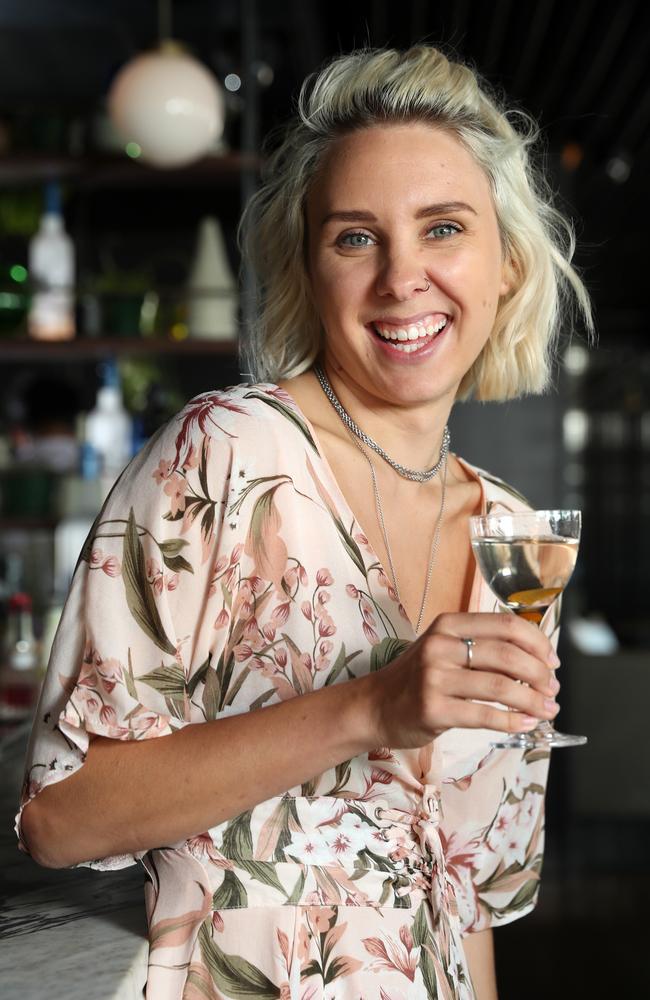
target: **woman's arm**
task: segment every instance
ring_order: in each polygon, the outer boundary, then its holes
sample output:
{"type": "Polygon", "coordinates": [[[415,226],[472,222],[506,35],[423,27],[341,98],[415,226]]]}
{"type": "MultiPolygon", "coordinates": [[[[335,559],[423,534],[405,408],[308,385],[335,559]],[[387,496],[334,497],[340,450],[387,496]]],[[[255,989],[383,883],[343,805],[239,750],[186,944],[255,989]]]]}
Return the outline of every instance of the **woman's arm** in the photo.
{"type": "Polygon", "coordinates": [[[494,951],[493,933],[491,929],[469,934],[463,937],[463,945],[476,995],[477,1000],[498,1000],[494,951]]]}
{"type": "Polygon", "coordinates": [[[71,776],[46,787],[24,808],[23,837],[35,861],[47,867],[64,867],[107,856],[148,850],[155,846],[172,845],[205,831],[374,746],[367,689],[373,677],[365,677],[241,715],[188,726],[172,734],[141,741],[123,741],[100,737],[92,739],[85,764],[71,776]]]}
{"type": "Polygon", "coordinates": [[[188,726],[170,735],[136,742],[97,738],[91,742],[85,764],[69,777],[47,786],[24,808],[23,836],[35,860],[48,867],[63,867],[116,854],[132,853],[182,842],[353,757],[379,746],[422,747],[447,728],[459,726],[514,732],[533,726],[537,718],[553,718],[558,708],[544,706],[544,695],[549,696],[551,646],[547,638],[530,623],[505,614],[441,614],[419,640],[380,671],[241,715],[188,726]],[[465,669],[465,647],[458,637],[469,634],[478,639],[473,670],[465,669]],[[496,700],[514,710],[502,710],[485,702],[496,700]]]}

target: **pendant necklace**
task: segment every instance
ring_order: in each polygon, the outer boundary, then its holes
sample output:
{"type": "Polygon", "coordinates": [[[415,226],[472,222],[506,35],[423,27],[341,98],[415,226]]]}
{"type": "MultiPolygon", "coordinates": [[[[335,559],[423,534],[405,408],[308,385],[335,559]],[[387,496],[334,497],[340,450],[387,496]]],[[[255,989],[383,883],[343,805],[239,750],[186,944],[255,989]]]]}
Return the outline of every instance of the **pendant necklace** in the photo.
{"type": "Polygon", "coordinates": [[[382,457],[403,477],[418,482],[428,482],[443,468],[441,484],[441,503],[433,534],[426,574],[424,590],[414,633],[419,634],[429,593],[433,567],[438,550],[446,497],[447,463],[450,441],[448,427],[444,429],[441,449],[438,461],[432,468],[423,472],[409,469],[392,460],[378,444],[358,427],[337,398],[322,368],[316,365],[314,369],[322,389],[347,429],[353,442],[359,449],[368,463],[371,474],[377,519],[384,542],[391,572],[395,591],[400,605],[404,607],[399,591],[399,587],[384,517],[383,506],[373,463],[363,444],[367,445],[382,457]]]}

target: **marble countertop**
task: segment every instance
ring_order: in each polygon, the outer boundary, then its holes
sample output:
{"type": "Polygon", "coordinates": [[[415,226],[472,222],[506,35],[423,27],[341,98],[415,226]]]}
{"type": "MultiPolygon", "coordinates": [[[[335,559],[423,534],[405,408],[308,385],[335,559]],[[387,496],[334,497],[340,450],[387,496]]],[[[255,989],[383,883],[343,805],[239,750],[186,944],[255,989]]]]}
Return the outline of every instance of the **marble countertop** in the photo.
{"type": "Polygon", "coordinates": [[[141,1000],[146,979],[148,949],[143,894],[143,873],[139,865],[114,872],[98,872],[87,869],[55,870],[41,868],[17,848],[13,822],[22,776],[22,768],[27,736],[25,731],[0,744],[0,909],[0,979],[3,1000],[141,1000]]]}

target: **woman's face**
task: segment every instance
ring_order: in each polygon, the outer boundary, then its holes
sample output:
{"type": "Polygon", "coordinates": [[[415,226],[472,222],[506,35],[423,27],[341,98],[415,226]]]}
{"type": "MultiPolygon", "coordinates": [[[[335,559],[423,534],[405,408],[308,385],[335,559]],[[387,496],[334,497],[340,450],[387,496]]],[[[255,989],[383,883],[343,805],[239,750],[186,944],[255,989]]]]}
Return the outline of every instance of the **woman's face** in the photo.
{"type": "Polygon", "coordinates": [[[307,205],[309,271],[314,301],[325,331],[325,357],[332,367],[373,395],[395,404],[416,405],[447,397],[451,406],[462,378],[479,355],[492,330],[499,298],[509,290],[497,222],[487,178],[468,152],[452,135],[422,123],[373,127],[343,136],[330,148],[310,192],[307,205]]]}

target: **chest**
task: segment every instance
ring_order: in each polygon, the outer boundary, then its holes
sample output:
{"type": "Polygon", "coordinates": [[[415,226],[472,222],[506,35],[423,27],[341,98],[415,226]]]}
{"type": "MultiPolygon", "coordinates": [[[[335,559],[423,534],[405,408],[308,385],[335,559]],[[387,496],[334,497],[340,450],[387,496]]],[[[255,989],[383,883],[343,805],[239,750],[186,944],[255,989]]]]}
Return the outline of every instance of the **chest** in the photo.
{"type": "Polygon", "coordinates": [[[475,572],[475,563],[469,539],[468,518],[480,508],[481,491],[478,482],[459,482],[457,478],[448,474],[445,503],[436,540],[436,530],[441,508],[441,491],[438,483],[434,488],[407,482],[394,483],[394,473],[374,462],[376,489],[368,462],[362,454],[329,449],[328,461],[345,501],[391,584],[395,585],[409,620],[415,625],[422,611],[421,632],[440,613],[467,610],[475,572]]]}

